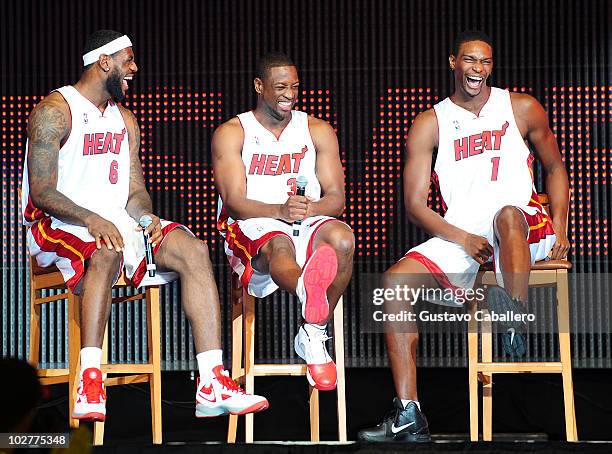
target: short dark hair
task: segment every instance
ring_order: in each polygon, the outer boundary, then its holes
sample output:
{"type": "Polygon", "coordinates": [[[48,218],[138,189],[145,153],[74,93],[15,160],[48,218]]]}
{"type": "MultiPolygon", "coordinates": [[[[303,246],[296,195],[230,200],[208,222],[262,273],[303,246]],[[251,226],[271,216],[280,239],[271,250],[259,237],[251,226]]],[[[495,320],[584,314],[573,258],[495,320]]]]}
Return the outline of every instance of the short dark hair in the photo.
{"type": "Polygon", "coordinates": [[[257,65],[255,77],[263,80],[270,69],[274,67],[287,66],[296,66],[290,57],[283,53],[279,52],[272,52],[264,55],[258,60],[257,65]]]}
{"type": "Polygon", "coordinates": [[[485,33],[481,31],[477,30],[467,30],[460,33],[455,39],[452,50],[452,55],[458,56],[460,46],[464,43],[472,41],[482,41],[493,47],[492,41],[490,37],[485,33]]]}
{"type": "MultiPolygon", "coordinates": [[[[88,36],[83,49],[82,55],[83,55],[108,43],[124,35],[124,33],[112,30],[97,30],[88,36]]],[[[86,67],[86,69],[90,67],[93,63],[86,67]]]]}

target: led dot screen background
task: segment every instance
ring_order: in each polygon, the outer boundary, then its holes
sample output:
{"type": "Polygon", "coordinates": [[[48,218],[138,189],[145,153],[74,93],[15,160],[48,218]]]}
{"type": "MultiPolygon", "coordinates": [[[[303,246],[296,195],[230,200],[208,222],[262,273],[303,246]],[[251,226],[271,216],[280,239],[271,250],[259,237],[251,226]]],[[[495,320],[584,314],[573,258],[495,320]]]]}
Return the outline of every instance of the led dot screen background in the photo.
{"type": "MultiPolygon", "coordinates": [[[[572,194],[569,228],[574,270],[609,272],[612,80],[610,62],[612,56],[608,29],[611,8],[606,1],[476,2],[440,1],[250,1],[122,2],[110,0],[102,4],[64,0],[50,2],[25,0],[1,5],[1,44],[0,137],[2,174],[3,328],[3,353],[25,355],[27,347],[28,279],[23,229],[20,224],[18,196],[29,112],[52,89],[79,79],[81,47],[87,34],[99,28],[113,28],[131,35],[139,71],[123,104],[134,112],[140,125],[142,165],[158,214],[183,223],[209,244],[224,307],[224,344],[230,340],[227,327],[229,276],[221,241],[215,226],[217,196],[211,167],[210,144],[214,129],[225,120],[254,106],[253,74],[257,57],[269,50],[283,50],[296,61],[301,81],[299,109],[328,121],[337,132],[346,179],[346,210],[342,218],[353,227],[356,239],[355,274],[346,296],[347,356],[348,365],[384,364],[382,337],[359,334],[358,309],[350,304],[359,292],[360,274],[383,271],[412,247],[428,237],[408,221],[402,205],[402,170],[405,137],[415,116],[445,98],[453,88],[447,60],[454,35],[466,28],[482,28],[493,36],[495,65],[492,84],[533,95],[545,106],[569,175],[572,194]]],[[[164,326],[171,341],[183,347],[165,347],[166,368],[186,368],[191,364],[188,328],[176,335],[174,326],[164,326]]],[[[175,287],[165,293],[166,319],[184,324],[175,287]]],[[[291,355],[262,344],[259,354],[274,357],[291,355]]],[[[428,203],[439,211],[441,201],[432,185],[428,203]]],[[[535,169],[537,189],[543,190],[543,174],[537,165],[535,169]]],[[[273,297],[278,304],[293,305],[282,295],[273,297]]],[[[281,326],[282,333],[289,337],[296,328],[281,326]]]]}

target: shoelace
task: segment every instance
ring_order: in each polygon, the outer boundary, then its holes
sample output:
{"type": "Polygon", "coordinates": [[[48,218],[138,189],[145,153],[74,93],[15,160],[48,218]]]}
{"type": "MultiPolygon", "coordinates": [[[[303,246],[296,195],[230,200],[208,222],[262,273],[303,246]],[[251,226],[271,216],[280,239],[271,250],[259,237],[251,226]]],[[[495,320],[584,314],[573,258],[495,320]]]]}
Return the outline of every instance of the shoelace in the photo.
{"type": "Polygon", "coordinates": [[[88,377],[83,377],[83,383],[82,387],[88,403],[100,403],[100,397],[106,400],[106,395],[104,390],[102,386],[102,382],[101,377],[98,376],[95,380],[88,377]]]}
{"type": "Polygon", "coordinates": [[[219,383],[225,388],[229,391],[236,392],[240,394],[246,394],[246,392],[240,387],[236,381],[232,379],[227,375],[227,371],[223,371],[222,373],[217,375],[216,377],[219,383]]]}
{"type": "Polygon", "coordinates": [[[378,426],[382,426],[383,425],[389,421],[393,421],[394,422],[397,418],[398,414],[400,410],[396,408],[394,408],[386,413],[384,417],[382,422],[378,424],[378,426]]]}

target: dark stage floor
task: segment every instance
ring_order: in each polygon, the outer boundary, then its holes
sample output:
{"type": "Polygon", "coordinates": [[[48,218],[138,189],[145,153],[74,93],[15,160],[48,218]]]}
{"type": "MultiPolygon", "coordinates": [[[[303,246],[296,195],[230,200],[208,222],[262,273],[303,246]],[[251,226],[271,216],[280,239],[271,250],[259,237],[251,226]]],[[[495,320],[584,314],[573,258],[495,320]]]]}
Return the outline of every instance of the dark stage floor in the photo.
{"type": "MultiPolygon", "coordinates": [[[[612,452],[612,444],[565,444],[561,379],[559,375],[500,375],[495,378],[493,415],[494,445],[487,443],[467,444],[469,426],[467,369],[419,369],[419,389],[420,399],[436,444],[407,447],[420,452],[461,452],[467,450],[482,452],[524,451],[533,452],[577,451],[612,452]],[[506,443],[520,439],[525,443],[506,443]]],[[[200,420],[194,417],[194,396],[195,382],[190,380],[190,373],[168,372],[162,376],[163,418],[165,452],[238,452],[230,447],[201,443],[225,440],[228,417],[200,420]]],[[[256,390],[270,399],[270,409],[255,416],[255,440],[279,440],[309,441],[307,382],[303,377],[256,378],[256,390]]],[[[105,437],[106,452],[139,452],[141,447],[151,444],[149,396],[146,384],[109,388],[105,437]]],[[[612,441],[612,370],[575,370],[574,375],[575,401],[579,440],[612,441]]],[[[358,429],[377,423],[389,409],[394,393],[389,369],[349,369],[347,373],[347,415],[349,439],[354,440],[358,429]]],[[[65,429],[67,406],[65,385],[56,385],[50,388],[50,399],[40,411],[35,424],[36,431],[60,431],[65,429]]],[[[259,443],[237,449],[264,452],[380,452],[401,452],[406,446],[339,445],[311,446],[263,445],[259,443]]],[[[335,392],[321,393],[321,440],[331,440],[337,438],[336,425],[335,392]]],[[[239,426],[238,440],[243,438],[241,417],[239,426]]],[[[163,452],[150,445],[145,452],[163,452]]]]}

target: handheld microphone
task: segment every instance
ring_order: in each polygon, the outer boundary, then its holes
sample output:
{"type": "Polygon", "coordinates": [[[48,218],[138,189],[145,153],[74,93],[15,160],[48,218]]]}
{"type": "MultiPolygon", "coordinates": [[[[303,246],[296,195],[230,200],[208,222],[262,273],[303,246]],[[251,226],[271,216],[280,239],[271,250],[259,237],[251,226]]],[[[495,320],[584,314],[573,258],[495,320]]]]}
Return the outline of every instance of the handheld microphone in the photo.
{"type": "Polygon", "coordinates": [[[154,262],[154,258],[151,246],[151,244],[148,240],[149,236],[145,231],[148,226],[153,222],[151,217],[148,215],[144,215],[139,219],[139,224],[143,229],[143,234],[145,249],[146,264],[146,268],[148,271],[149,277],[155,277],[156,271],[156,266],[154,262]]]}
{"type": "MultiPolygon", "coordinates": [[[[296,195],[303,196],[305,195],[305,191],[308,181],[305,176],[298,176],[296,180],[296,195]]],[[[301,220],[293,222],[293,236],[299,236],[300,230],[301,220]]]]}

